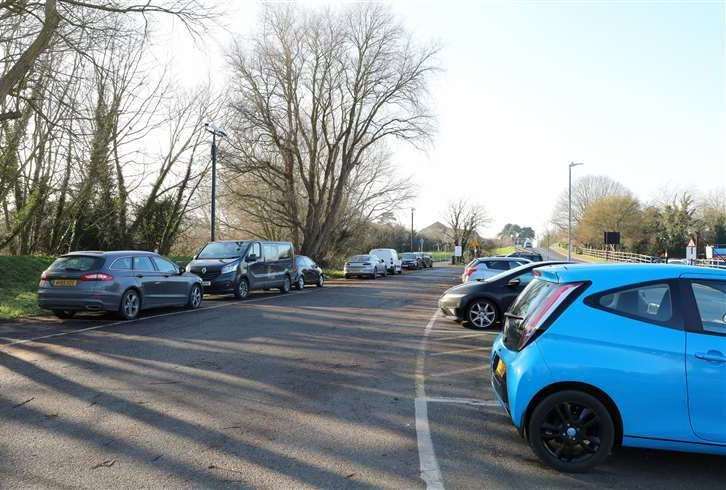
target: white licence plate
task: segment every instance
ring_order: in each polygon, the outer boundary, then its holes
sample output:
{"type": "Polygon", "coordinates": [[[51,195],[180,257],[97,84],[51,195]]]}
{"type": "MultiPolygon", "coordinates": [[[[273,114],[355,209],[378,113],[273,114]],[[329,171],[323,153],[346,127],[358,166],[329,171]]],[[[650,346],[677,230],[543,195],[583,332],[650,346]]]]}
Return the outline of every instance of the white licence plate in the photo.
{"type": "Polygon", "coordinates": [[[211,286],[211,281],[202,281],[202,285],[206,287],[207,286],[211,286]]]}

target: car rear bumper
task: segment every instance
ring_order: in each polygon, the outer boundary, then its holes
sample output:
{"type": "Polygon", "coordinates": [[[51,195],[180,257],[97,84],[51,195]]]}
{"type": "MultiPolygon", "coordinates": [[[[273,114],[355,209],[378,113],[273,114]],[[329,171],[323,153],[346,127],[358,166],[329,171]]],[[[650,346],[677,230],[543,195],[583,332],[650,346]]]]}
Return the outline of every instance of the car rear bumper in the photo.
{"type": "Polygon", "coordinates": [[[61,292],[42,289],[38,291],[38,306],[43,309],[54,310],[93,311],[115,311],[119,308],[120,300],[120,295],[112,294],[107,294],[96,292],[84,294],[70,292],[61,292]]]}

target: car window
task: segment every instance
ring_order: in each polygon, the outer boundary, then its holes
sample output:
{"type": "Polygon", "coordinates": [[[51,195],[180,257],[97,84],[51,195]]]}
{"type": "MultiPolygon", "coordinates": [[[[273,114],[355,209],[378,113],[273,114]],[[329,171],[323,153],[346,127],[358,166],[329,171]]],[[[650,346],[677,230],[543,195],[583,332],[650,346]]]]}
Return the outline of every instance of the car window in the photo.
{"type": "Polygon", "coordinates": [[[178,267],[174,264],[167,260],[160,257],[154,257],[154,261],[159,271],[163,273],[178,273],[178,267]]]}
{"type": "Polygon", "coordinates": [[[601,296],[598,301],[599,306],[615,312],[653,321],[666,322],[672,318],[672,302],[669,284],[648,284],[619,291],[601,296]]]}
{"type": "Polygon", "coordinates": [[[133,269],[136,271],[148,272],[155,271],[154,267],[151,260],[149,256],[137,256],[133,258],[133,269]]]}
{"type": "Polygon", "coordinates": [[[505,260],[497,261],[492,261],[494,260],[490,261],[486,261],[484,262],[486,266],[488,269],[499,270],[509,270],[509,262],[505,260]]]}
{"type": "Polygon", "coordinates": [[[112,264],[110,268],[112,270],[132,270],[132,257],[123,257],[115,260],[112,264]]]}
{"type": "Polygon", "coordinates": [[[276,244],[263,244],[263,249],[264,257],[265,261],[269,262],[278,260],[279,256],[278,248],[276,244]]]}
{"type": "Polygon", "coordinates": [[[199,253],[197,257],[199,259],[223,259],[236,258],[241,256],[241,254],[246,247],[246,242],[211,242],[206,245],[199,253]]]}
{"type": "Polygon", "coordinates": [[[704,331],[726,335],[726,282],[722,281],[695,281],[691,284],[702,325],[704,331]]]}
{"type": "Polygon", "coordinates": [[[60,257],[53,262],[49,268],[52,271],[60,271],[83,272],[99,268],[101,264],[102,259],[98,257],[82,256],[68,256],[64,257],[60,257]]]}
{"type": "Polygon", "coordinates": [[[292,257],[292,249],[291,245],[287,244],[279,244],[278,246],[277,244],[279,258],[280,260],[293,258],[292,257]]]}
{"type": "Polygon", "coordinates": [[[248,255],[255,255],[258,259],[262,256],[261,252],[261,248],[259,243],[255,242],[256,243],[253,243],[249,250],[248,255]]]}

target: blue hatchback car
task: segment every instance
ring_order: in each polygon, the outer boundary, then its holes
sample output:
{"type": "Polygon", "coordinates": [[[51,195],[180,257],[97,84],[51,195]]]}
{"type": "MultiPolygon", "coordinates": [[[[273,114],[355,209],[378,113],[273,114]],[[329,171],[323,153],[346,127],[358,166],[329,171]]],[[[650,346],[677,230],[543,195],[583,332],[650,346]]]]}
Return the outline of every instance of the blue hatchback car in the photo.
{"type": "Polygon", "coordinates": [[[512,421],[542,461],[561,471],[582,472],[605,460],[613,448],[619,445],[726,455],[726,270],[657,264],[620,264],[616,265],[563,265],[542,268],[506,314],[504,331],[494,342],[491,358],[493,388],[512,421]]]}

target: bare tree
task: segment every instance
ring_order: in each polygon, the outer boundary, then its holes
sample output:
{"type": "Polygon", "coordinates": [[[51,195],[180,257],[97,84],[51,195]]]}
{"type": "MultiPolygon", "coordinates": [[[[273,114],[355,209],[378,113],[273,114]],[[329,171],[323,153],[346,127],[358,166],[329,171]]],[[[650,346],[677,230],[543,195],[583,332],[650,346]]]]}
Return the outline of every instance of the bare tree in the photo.
{"type": "MultiPolygon", "coordinates": [[[[385,208],[400,186],[387,189],[378,185],[391,178],[379,164],[381,144],[391,139],[421,143],[431,134],[433,120],[425,104],[427,82],[435,69],[436,47],[419,47],[385,7],[367,3],[347,7],[337,11],[308,11],[288,6],[267,8],[262,20],[262,31],[252,40],[249,50],[237,46],[229,58],[235,81],[234,100],[230,109],[231,140],[236,158],[228,163],[228,170],[260,183],[270,198],[275,223],[288,229],[292,238],[307,255],[322,257],[338,228],[362,209],[373,215],[385,208]],[[361,205],[361,198],[369,204],[376,200],[375,206],[361,205]]],[[[258,197],[244,189],[236,195],[249,201],[258,197]]]]}
{"type": "Polygon", "coordinates": [[[452,240],[455,245],[461,245],[462,249],[466,249],[469,242],[478,235],[478,230],[491,221],[482,205],[473,204],[463,199],[449,202],[444,219],[448,227],[448,237],[452,240]]]}
{"type": "MultiPolygon", "coordinates": [[[[623,185],[607,176],[595,175],[586,175],[574,181],[572,187],[572,212],[573,226],[578,224],[588,207],[596,201],[604,197],[615,196],[631,197],[632,193],[623,185]]],[[[555,206],[552,219],[552,223],[556,225],[560,230],[566,230],[568,225],[568,216],[569,208],[568,191],[566,188],[560,195],[555,206]]]]}

